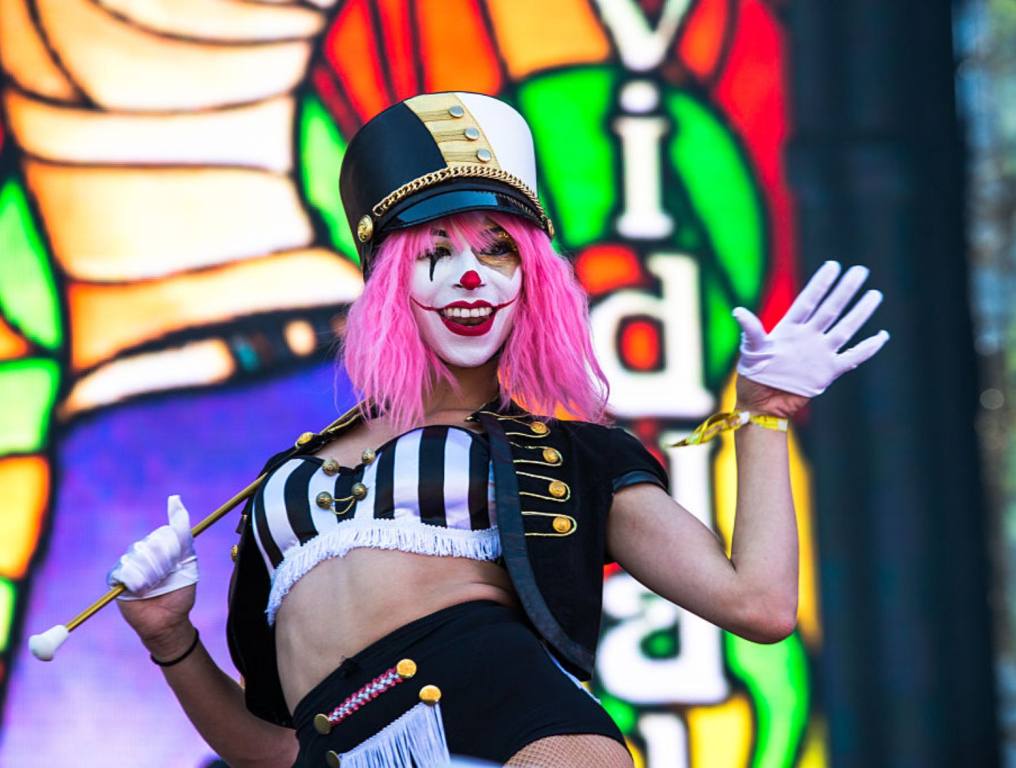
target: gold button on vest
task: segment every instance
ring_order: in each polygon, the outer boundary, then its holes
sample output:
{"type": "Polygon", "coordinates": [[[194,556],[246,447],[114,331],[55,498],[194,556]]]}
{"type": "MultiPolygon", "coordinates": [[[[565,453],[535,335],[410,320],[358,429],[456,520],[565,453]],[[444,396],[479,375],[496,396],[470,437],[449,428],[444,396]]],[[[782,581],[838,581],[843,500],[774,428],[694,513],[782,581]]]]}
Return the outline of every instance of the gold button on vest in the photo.
{"type": "Polygon", "coordinates": [[[357,483],[352,486],[351,490],[351,494],[355,499],[360,500],[364,499],[367,495],[368,491],[367,487],[362,483],[357,483]]]}
{"type": "Polygon", "coordinates": [[[539,435],[543,435],[549,433],[549,428],[544,422],[535,421],[530,424],[530,428],[533,433],[539,435]]]}
{"type": "Polygon", "coordinates": [[[340,469],[339,463],[333,459],[327,459],[322,466],[323,471],[328,475],[334,475],[338,473],[340,469]]]}
{"type": "Polygon", "coordinates": [[[552,522],[552,526],[555,531],[560,534],[565,534],[570,532],[573,526],[571,521],[568,517],[562,516],[555,516],[552,522]]]}
{"type": "Polygon", "coordinates": [[[323,509],[327,509],[331,508],[333,502],[333,498],[328,492],[322,491],[316,497],[315,501],[318,506],[323,509]]]}
{"type": "Polygon", "coordinates": [[[315,716],[313,722],[315,730],[322,735],[326,735],[330,734],[332,727],[330,720],[325,714],[320,713],[315,716]]]}
{"type": "Polygon", "coordinates": [[[434,685],[426,685],[419,691],[419,696],[420,700],[427,704],[432,705],[436,704],[440,701],[442,694],[440,688],[434,685]]]}
{"type": "Polygon", "coordinates": [[[548,485],[548,492],[555,498],[560,499],[565,497],[568,492],[568,487],[563,481],[555,480],[548,485]]]}
{"type": "Polygon", "coordinates": [[[556,449],[549,447],[545,447],[542,452],[543,460],[549,464],[556,465],[561,463],[561,454],[556,449]]]}

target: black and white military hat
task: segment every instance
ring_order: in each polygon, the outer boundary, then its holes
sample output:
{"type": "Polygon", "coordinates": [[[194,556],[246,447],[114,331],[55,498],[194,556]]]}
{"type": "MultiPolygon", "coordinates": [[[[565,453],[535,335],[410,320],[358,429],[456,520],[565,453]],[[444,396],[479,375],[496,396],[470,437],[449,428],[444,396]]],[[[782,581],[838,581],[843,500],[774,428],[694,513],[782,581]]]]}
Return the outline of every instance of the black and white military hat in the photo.
{"type": "Polygon", "coordinates": [[[387,233],[460,212],[482,210],[509,212],[530,219],[553,237],[553,227],[537,196],[535,152],[531,132],[523,117],[507,103],[481,93],[447,92],[418,95],[389,107],[365,124],[354,136],[345,152],[340,174],[340,193],[366,277],[374,250],[387,233]]]}

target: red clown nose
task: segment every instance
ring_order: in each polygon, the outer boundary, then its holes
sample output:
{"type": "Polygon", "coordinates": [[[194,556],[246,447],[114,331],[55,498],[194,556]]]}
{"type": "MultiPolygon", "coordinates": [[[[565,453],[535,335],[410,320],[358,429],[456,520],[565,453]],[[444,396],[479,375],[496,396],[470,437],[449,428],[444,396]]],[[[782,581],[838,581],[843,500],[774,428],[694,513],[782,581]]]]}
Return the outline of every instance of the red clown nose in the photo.
{"type": "Polygon", "coordinates": [[[468,290],[473,290],[477,288],[481,285],[482,281],[477,272],[473,270],[470,270],[462,275],[459,282],[462,287],[468,290]]]}

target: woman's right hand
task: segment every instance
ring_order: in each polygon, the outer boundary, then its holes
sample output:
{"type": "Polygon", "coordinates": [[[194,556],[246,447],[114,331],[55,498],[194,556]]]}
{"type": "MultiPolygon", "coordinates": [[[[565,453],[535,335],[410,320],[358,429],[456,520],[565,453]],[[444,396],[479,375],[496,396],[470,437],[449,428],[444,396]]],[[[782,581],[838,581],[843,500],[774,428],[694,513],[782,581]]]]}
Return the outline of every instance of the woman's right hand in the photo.
{"type": "Polygon", "coordinates": [[[178,496],[170,496],[167,503],[169,524],[160,527],[130,546],[106,577],[111,586],[123,584],[128,590],[118,598],[118,604],[122,614],[152,654],[159,659],[173,658],[186,650],[194,636],[188,615],[194,604],[198,569],[190,527],[189,515],[178,496]]]}

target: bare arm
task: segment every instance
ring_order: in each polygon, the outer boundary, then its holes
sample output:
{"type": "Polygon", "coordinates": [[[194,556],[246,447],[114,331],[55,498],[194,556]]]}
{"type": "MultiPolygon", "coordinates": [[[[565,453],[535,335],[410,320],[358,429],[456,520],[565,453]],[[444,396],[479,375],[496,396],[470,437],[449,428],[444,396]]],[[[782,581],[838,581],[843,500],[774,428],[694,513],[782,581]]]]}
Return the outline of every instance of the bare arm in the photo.
{"type": "Polygon", "coordinates": [[[649,589],[717,625],[755,642],[774,642],[791,634],[796,622],[798,575],[798,558],[796,520],[790,488],[786,434],[751,426],[740,429],[735,436],[738,471],[738,490],[732,554],[729,560],[719,537],[656,485],[640,484],[620,490],[615,495],[608,522],[608,547],[621,566],[649,589]]]}
{"type": "MultiPolygon", "coordinates": [[[[289,768],[296,759],[298,747],[294,731],[257,718],[246,709],[242,690],[237,682],[220,669],[199,642],[197,648],[179,664],[162,668],[164,676],[191,722],[212,749],[234,768],[289,768]]],[[[177,658],[191,645],[195,630],[188,620],[170,630],[145,640],[145,645],[156,658],[163,660],[177,658]]],[[[171,598],[180,593],[171,593],[162,597],[171,598]]],[[[127,604],[128,611],[135,606],[127,604]]]]}

